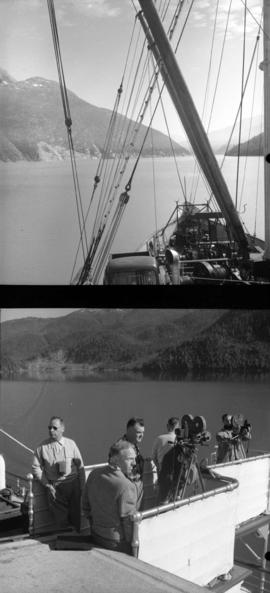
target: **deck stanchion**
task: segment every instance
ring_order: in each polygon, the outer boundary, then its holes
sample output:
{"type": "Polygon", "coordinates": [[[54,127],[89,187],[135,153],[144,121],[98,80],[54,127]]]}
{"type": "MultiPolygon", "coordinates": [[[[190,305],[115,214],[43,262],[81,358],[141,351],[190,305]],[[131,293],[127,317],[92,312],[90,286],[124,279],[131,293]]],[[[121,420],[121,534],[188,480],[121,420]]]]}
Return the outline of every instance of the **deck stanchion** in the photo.
{"type": "Polygon", "coordinates": [[[33,475],[29,472],[26,476],[29,484],[28,488],[29,488],[28,492],[29,500],[28,517],[29,515],[29,527],[28,527],[30,536],[31,535],[33,535],[34,531],[34,503],[33,498],[34,500],[33,487],[33,475]]]}
{"type": "Polygon", "coordinates": [[[132,518],[133,524],[133,533],[131,545],[132,549],[132,555],[136,558],[138,558],[139,550],[139,524],[141,520],[141,514],[139,513],[135,513],[132,518]]]}

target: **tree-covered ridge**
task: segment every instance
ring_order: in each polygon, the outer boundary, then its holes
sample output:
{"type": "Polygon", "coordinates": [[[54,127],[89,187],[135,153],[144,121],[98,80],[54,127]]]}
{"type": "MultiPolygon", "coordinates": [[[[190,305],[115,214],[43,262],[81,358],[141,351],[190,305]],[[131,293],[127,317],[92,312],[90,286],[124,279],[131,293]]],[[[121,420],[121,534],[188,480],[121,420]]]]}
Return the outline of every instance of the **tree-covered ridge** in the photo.
{"type": "Polygon", "coordinates": [[[211,371],[268,372],[270,368],[270,311],[180,310],[147,310],[142,309],[124,310],[81,310],[60,318],[47,320],[31,318],[2,323],[2,376],[9,376],[19,373],[28,373],[37,367],[46,370],[46,366],[56,367],[64,372],[68,368],[83,367],[97,370],[101,373],[109,369],[116,371],[130,370],[153,374],[166,373],[179,373],[211,371]]]}
{"type": "Polygon", "coordinates": [[[179,345],[162,350],[158,354],[152,361],[144,365],[144,372],[175,372],[183,373],[192,371],[197,372],[209,370],[215,371],[262,372],[269,372],[270,368],[270,311],[229,311],[224,314],[221,319],[216,322],[208,329],[203,331],[192,340],[188,340],[179,345]]]}

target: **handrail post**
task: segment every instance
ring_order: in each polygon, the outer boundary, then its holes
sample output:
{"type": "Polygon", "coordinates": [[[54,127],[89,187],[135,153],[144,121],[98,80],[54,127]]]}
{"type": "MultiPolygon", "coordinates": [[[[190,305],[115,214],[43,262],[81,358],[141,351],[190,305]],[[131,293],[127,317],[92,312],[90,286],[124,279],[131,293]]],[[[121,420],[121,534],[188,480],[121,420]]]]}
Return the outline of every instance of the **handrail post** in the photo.
{"type": "Polygon", "coordinates": [[[136,558],[138,558],[139,550],[139,523],[141,522],[142,518],[141,513],[137,513],[132,516],[133,526],[133,532],[131,545],[132,549],[132,555],[136,558]]]}
{"type": "Polygon", "coordinates": [[[266,513],[269,514],[270,514],[270,457],[268,460],[269,465],[268,470],[268,484],[267,501],[267,506],[266,513]]]}
{"type": "Polygon", "coordinates": [[[29,472],[26,476],[29,484],[28,497],[29,495],[29,506],[28,510],[29,524],[28,530],[30,535],[33,535],[34,531],[34,507],[33,480],[33,475],[29,472]]]}
{"type": "Polygon", "coordinates": [[[2,454],[0,454],[0,490],[4,489],[6,486],[6,471],[5,462],[4,458],[2,454]]]}

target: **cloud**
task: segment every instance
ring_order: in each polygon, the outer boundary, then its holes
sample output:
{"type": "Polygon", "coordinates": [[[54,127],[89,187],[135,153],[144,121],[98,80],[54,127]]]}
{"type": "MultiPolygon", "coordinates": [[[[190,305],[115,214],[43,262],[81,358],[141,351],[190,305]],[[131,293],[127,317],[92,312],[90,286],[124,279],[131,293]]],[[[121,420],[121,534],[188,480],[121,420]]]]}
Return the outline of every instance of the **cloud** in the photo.
{"type": "Polygon", "coordinates": [[[121,12],[123,5],[123,0],[101,0],[57,0],[57,5],[55,5],[55,10],[60,13],[62,17],[66,15],[70,14],[70,11],[82,14],[86,17],[97,18],[114,18],[118,16],[121,12]]]}
{"type": "MultiPolygon", "coordinates": [[[[65,18],[73,13],[82,14],[93,18],[115,18],[121,13],[125,5],[123,0],[54,0],[54,4],[56,15],[60,18],[65,18]]],[[[44,7],[44,0],[0,0],[1,4],[17,10],[35,10],[44,7]]],[[[130,5],[128,7],[130,10],[130,5]]]]}
{"type": "MultiPolygon", "coordinates": [[[[196,4],[194,4],[195,8],[192,14],[192,26],[197,27],[208,26],[216,17],[216,4],[207,0],[202,0],[196,4]]],[[[229,33],[232,38],[243,32],[243,25],[244,5],[242,0],[233,0],[231,4],[229,24],[229,33]]],[[[247,21],[247,31],[253,31],[257,30],[260,21],[262,8],[262,4],[261,0],[250,0],[248,4],[247,21]]],[[[224,31],[230,2],[230,0],[220,0],[218,9],[217,22],[218,31],[224,31]]]]}

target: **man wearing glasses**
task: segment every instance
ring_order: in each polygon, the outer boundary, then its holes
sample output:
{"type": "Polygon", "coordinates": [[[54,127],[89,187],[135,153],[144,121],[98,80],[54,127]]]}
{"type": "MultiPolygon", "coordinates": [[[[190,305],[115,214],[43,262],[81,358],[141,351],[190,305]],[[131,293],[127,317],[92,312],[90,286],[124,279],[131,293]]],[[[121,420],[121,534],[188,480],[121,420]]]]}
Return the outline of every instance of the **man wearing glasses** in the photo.
{"type": "Polygon", "coordinates": [[[37,448],[34,454],[32,469],[34,477],[44,486],[47,492],[49,507],[53,515],[57,529],[64,529],[71,525],[73,525],[77,531],[80,531],[81,511],[80,505],[81,495],[85,481],[85,475],[83,462],[81,454],[75,442],[72,440],[63,436],[65,428],[63,419],[54,415],[50,420],[48,428],[49,432],[49,438],[43,441],[37,448]]]}

